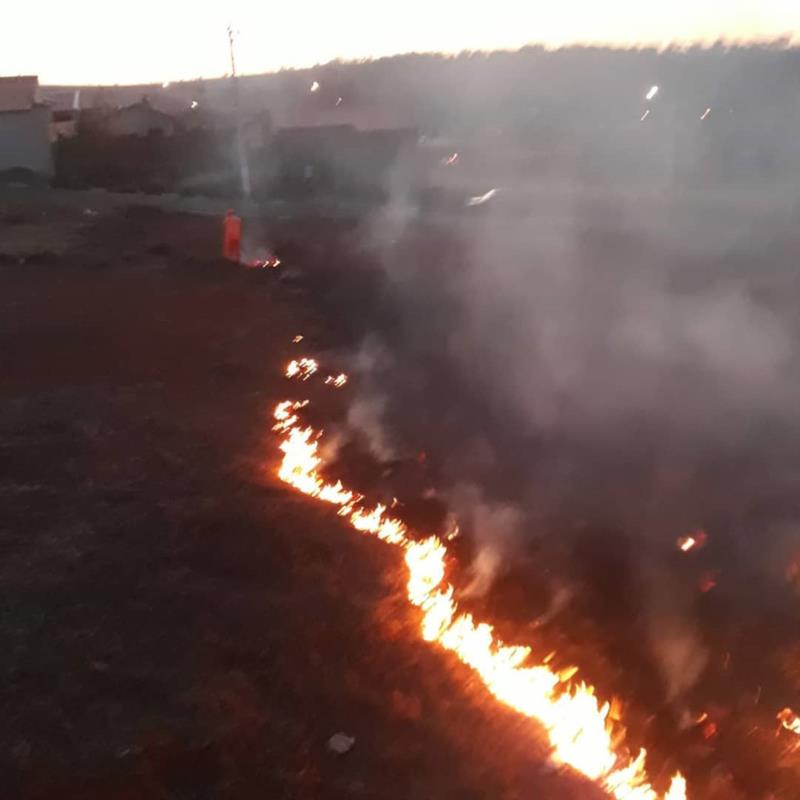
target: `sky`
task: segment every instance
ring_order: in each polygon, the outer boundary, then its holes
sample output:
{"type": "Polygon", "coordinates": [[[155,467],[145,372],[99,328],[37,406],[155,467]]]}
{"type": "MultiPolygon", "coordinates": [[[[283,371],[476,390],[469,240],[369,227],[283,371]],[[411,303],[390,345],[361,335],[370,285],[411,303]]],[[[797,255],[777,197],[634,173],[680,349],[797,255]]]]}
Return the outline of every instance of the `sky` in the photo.
{"type": "Polygon", "coordinates": [[[237,65],[241,73],[259,73],[287,67],[305,67],[339,58],[351,60],[408,52],[507,49],[534,42],[552,46],[581,42],[619,45],[706,42],[719,39],[748,40],[788,36],[800,39],[800,0],[671,0],[659,3],[636,0],[409,0],[389,4],[376,0],[218,0],[141,0],[125,3],[94,0],[29,0],[15,3],[0,27],[0,75],[38,74],[43,84],[113,84],[153,82],[220,76],[230,71],[226,29],[230,23],[237,32],[237,65]]]}

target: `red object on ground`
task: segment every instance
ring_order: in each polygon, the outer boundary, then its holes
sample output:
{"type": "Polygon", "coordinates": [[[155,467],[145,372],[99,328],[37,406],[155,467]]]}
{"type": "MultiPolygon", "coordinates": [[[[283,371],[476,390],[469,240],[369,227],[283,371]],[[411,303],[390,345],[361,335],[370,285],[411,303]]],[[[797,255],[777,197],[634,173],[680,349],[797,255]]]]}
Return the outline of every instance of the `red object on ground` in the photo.
{"type": "Polygon", "coordinates": [[[237,263],[240,261],[241,249],[241,218],[235,214],[232,210],[228,210],[225,215],[224,224],[223,249],[223,257],[229,260],[237,263]]]}

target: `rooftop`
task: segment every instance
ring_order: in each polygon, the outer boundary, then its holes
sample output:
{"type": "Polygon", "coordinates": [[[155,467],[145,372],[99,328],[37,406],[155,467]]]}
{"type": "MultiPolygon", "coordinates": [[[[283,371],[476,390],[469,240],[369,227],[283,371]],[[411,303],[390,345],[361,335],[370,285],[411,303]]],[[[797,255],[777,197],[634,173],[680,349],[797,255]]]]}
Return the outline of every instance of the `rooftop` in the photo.
{"type": "Polygon", "coordinates": [[[13,111],[23,111],[31,109],[36,104],[38,88],[38,76],[18,76],[16,77],[0,77],[0,112],[13,111]]]}

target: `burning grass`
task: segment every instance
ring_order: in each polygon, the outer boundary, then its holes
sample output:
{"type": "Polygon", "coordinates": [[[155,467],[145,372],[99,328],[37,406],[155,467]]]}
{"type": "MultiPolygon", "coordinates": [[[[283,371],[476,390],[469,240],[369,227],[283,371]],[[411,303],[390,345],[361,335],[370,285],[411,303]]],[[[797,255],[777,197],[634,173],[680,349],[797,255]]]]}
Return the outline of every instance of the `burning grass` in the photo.
{"type": "MultiPolygon", "coordinates": [[[[408,570],[407,596],[410,603],[421,611],[420,629],[423,639],[447,649],[475,671],[491,694],[499,701],[527,717],[537,720],[547,731],[555,762],[567,765],[593,781],[618,800],[686,800],[686,781],[680,773],[675,774],[665,791],[658,793],[647,774],[645,749],[634,756],[621,744],[625,729],[610,717],[610,703],[599,700],[592,685],[571,682],[574,669],[561,674],[544,663],[534,663],[530,646],[505,644],[496,637],[492,626],[458,610],[452,585],[447,580],[447,546],[436,535],[423,538],[413,534],[401,520],[389,516],[384,505],[364,506],[364,498],[338,481],[328,483],[319,472],[322,462],[319,452],[321,433],[302,425],[298,412],[308,403],[286,400],[274,409],[274,429],[281,437],[280,447],[283,457],[277,472],[280,479],[308,496],[333,505],[355,530],[370,534],[402,550],[408,570]]],[[[287,370],[288,378],[297,374],[293,361],[287,370]]]]}

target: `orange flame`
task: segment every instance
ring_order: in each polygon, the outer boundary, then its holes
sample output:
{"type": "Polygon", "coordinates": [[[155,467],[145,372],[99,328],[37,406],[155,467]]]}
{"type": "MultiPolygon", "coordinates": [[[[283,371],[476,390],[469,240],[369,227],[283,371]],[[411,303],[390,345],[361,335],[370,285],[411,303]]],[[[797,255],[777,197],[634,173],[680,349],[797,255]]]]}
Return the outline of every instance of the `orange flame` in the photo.
{"type": "MultiPolygon", "coordinates": [[[[424,640],[440,644],[476,672],[493,697],[527,717],[535,719],[547,730],[555,762],[565,764],[598,783],[615,800],[660,800],[647,778],[644,748],[634,759],[616,751],[613,736],[613,722],[609,719],[610,703],[600,703],[592,687],[582,683],[574,687],[567,683],[575,669],[560,674],[545,664],[530,665],[530,647],[504,644],[495,635],[491,624],[476,622],[470,614],[458,612],[453,586],[446,581],[446,545],[435,535],[417,542],[402,521],[386,515],[386,507],[380,504],[371,509],[360,506],[361,497],[339,483],[326,483],[319,473],[321,459],[318,453],[320,434],[301,426],[296,411],[307,403],[284,401],[274,410],[275,430],[283,435],[280,445],[283,456],[277,473],[280,479],[307,495],[335,505],[353,528],[404,549],[408,572],[407,597],[422,612],[421,631],[424,640]]],[[[678,772],[661,800],[687,800],[686,781],[678,772]]]]}
{"type": "Polygon", "coordinates": [[[792,709],[787,707],[782,710],[777,716],[777,718],[785,729],[790,731],[800,736],[800,716],[795,715],[792,709]]]}
{"type": "Polygon", "coordinates": [[[348,376],[344,373],[340,373],[340,374],[336,376],[330,375],[326,378],[325,383],[327,385],[332,385],[336,388],[340,388],[346,384],[348,380],[348,376]]]}

